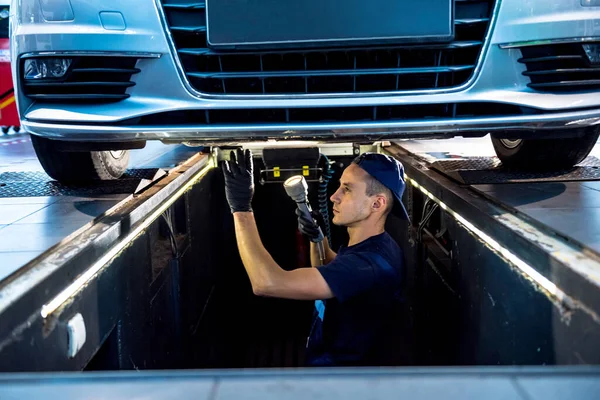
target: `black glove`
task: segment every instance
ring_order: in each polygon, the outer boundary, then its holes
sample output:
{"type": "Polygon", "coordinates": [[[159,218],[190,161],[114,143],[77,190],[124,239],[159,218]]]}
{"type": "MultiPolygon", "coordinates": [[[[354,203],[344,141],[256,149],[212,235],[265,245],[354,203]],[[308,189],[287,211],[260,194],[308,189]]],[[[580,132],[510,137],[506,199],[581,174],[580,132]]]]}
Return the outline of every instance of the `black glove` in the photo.
{"type": "Polygon", "coordinates": [[[237,212],[248,212],[252,211],[251,204],[254,192],[253,161],[251,152],[248,148],[244,153],[241,149],[237,149],[237,154],[231,151],[230,156],[230,160],[224,162],[223,169],[225,184],[225,189],[226,197],[232,213],[237,212]]]}
{"type": "Polygon", "coordinates": [[[319,227],[324,226],[324,221],[322,215],[318,211],[314,210],[312,212],[312,219],[310,220],[299,210],[301,209],[296,208],[296,214],[298,218],[298,228],[301,233],[308,237],[311,241],[315,242],[319,235],[319,227]]]}

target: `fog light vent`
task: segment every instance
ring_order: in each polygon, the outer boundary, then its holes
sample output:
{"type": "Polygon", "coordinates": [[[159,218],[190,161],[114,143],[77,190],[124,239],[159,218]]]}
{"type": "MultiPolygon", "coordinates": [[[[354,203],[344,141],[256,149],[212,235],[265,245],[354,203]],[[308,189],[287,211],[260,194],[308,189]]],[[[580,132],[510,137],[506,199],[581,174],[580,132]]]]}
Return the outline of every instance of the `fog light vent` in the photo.
{"type": "Polygon", "coordinates": [[[128,89],[136,85],[131,76],[139,73],[140,69],[136,67],[138,57],[108,56],[102,56],[78,56],[70,58],[46,57],[36,57],[23,59],[21,63],[21,71],[24,93],[29,98],[40,101],[75,102],[83,102],[101,103],[125,100],[129,97],[128,89]]]}
{"type": "Polygon", "coordinates": [[[57,58],[37,58],[33,59],[29,59],[25,60],[24,69],[24,79],[29,80],[56,79],[63,78],[67,73],[72,61],[71,59],[57,58]]]}
{"type": "Polygon", "coordinates": [[[526,65],[527,70],[522,73],[530,79],[529,87],[538,91],[555,92],[573,92],[580,93],[584,91],[597,91],[600,87],[600,55],[599,51],[600,43],[558,43],[554,44],[544,44],[521,47],[522,56],[518,61],[526,65]]]}
{"type": "Polygon", "coordinates": [[[599,64],[600,62],[600,44],[585,44],[584,43],[583,48],[588,59],[592,64],[599,64]]]}

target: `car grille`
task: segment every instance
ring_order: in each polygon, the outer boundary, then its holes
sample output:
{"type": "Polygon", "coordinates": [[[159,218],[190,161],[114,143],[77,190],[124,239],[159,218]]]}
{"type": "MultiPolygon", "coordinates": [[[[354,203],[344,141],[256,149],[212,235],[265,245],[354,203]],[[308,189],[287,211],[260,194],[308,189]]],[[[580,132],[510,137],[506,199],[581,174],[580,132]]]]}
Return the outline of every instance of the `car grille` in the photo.
{"type": "Polygon", "coordinates": [[[521,47],[522,57],[518,61],[526,65],[526,70],[522,73],[530,79],[529,87],[538,91],[561,92],[570,91],[597,90],[600,86],[600,65],[593,65],[588,59],[581,44],[571,43],[573,44],[563,44],[541,45],[521,47]]]}
{"type": "Polygon", "coordinates": [[[254,52],[240,51],[218,51],[208,48],[207,42],[205,1],[181,0],[161,0],[169,28],[180,60],[188,80],[197,91],[210,94],[268,94],[309,94],[411,91],[454,87],[465,83],[473,73],[487,32],[495,0],[455,0],[455,40],[449,44],[380,46],[367,48],[353,47],[338,47],[325,49],[275,50],[254,52]]]}
{"type": "MultiPolygon", "coordinates": [[[[93,103],[119,101],[130,97],[126,92],[128,88],[135,86],[135,82],[131,81],[132,75],[139,73],[140,69],[135,67],[138,60],[136,57],[89,56],[72,57],[72,63],[67,73],[63,79],[49,79],[37,81],[23,80],[23,86],[25,95],[33,99],[44,101],[77,102],[85,101],[93,103]]],[[[25,62],[23,58],[21,65],[25,62]]]]}

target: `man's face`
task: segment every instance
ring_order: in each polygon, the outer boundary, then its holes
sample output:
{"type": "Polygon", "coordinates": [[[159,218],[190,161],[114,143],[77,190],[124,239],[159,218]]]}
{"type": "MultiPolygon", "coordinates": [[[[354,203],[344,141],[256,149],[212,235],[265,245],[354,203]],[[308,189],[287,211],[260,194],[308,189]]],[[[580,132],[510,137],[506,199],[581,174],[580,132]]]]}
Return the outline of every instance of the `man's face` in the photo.
{"type": "Polygon", "coordinates": [[[368,173],[355,164],[350,164],[343,173],[340,180],[340,186],[330,199],[333,203],[333,217],[332,221],[335,225],[351,227],[359,223],[368,217],[371,213],[371,205],[372,201],[370,197],[366,195],[366,180],[368,173]]]}

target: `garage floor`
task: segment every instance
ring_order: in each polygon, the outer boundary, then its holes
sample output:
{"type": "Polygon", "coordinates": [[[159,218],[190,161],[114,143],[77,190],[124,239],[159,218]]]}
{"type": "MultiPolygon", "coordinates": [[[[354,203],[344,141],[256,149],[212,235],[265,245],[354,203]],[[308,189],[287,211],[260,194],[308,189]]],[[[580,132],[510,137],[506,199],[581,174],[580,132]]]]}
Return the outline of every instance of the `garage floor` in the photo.
{"type": "MultiPolygon", "coordinates": [[[[469,184],[473,190],[495,202],[535,222],[582,246],[590,249],[600,254],[600,180],[570,179],[567,173],[563,179],[559,173],[556,179],[547,177],[533,181],[526,179],[509,183],[496,182],[491,184],[482,182],[469,184]]],[[[459,157],[494,157],[495,155],[491,142],[487,137],[483,139],[455,139],[444,142],[439,140],[402,142],[403,147],[412,153],[427,159],[431,162],[459,157]]],[[[593,160],[593,157],[600,158],[600,141],[584,163],[592,163],[598,166],[598,160],[593,160]]],[[[591,172],[589,176],[598,176],[591,172]]],[[[593,172],[597,171],[595,165],[593,172]]]]}
{"type": "MultiPolygon", "coordinates": [[[[83,228],[127,196],[126,192],[117,194],[71,195],[0,198],[0,281],[16,271],[68,236],[83,228]]],[[[21,176],[29,176],[34,175],[36,179],[47,177],[36,157],[28,134],[21,133],[0,136],[0,185],[4,184],[2,177],[14,172],[21,176]]],[[[186,160],[199,150],[180,145],[164,145],[159,142],[149,142],[144,150],[132,151],[130,165],[131,169],[171,168],[186,160]]]]}

